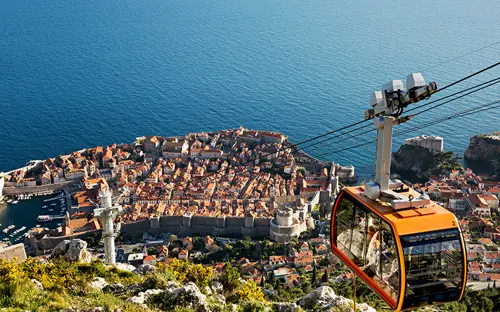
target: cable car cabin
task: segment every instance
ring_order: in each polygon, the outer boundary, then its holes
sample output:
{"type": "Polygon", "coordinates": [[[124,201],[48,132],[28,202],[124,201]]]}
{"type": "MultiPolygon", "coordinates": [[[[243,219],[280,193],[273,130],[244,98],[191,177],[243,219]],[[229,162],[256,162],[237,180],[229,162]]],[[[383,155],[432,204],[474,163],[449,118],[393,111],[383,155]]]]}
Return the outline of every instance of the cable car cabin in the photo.
{"type": "MultiPolygon", "coordinates": [[[[454,215],[450,212],[433,202],[425,207],[396,210],[388,203],[378,200],[374,201],[364,195],[364,187],[350,187],[343,189],[338,196],[332,213],[331,234],[332,251],[346,264],[391,307],[397,311],[415,308],[426,305],[460,300],[464,291],[466,280],[466,250],[459,225],[454,215]]],[[[420,194],[411,189],[400,194],[417,198],[420,194]]]]}

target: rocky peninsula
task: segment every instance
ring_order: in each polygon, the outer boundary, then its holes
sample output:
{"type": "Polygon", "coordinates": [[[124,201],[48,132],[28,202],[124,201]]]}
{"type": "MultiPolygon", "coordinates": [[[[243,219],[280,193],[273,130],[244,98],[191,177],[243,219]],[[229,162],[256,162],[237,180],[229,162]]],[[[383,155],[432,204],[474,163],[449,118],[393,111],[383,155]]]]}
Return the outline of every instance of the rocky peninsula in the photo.
{"type": "Polygon", "coordinates": [[[421,136],[419,137],[407,139],[397,152],[393,153],[391,167],[391,172],[400,175],[404,178],[416,182],[423,182],[428,181],[431,176],[436,175],[447,174],[450,170],[461,169],[460,158],[453,152],[448,152],[444,151],[442,138],[431,136],[421,136]]]}
{"type": "Polygon", "coordinates": [[[464,158],[471,167],[477,167],[476,170],[480,172],[486,172],[492,175],[496,180],[500,179],[500,132],[492,132],[494,133],[476,135],[471,138],[469,145],[464,154],[464,158]]]}

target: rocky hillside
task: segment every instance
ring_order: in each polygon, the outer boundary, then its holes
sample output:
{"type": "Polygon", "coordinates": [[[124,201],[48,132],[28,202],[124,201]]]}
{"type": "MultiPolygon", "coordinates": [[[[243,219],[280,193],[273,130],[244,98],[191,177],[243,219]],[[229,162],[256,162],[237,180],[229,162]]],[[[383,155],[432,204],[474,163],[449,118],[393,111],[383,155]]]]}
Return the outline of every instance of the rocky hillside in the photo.
{"type": "MultiPolygon", "coordinates": [[[[267,297],[264,290],[253,282],[243,280],[228,266],[220,274],[215,274],[211,268],[174,259],[170,263],[157,266],[143,265],[136,267],[126,264],[121,264],[111,267],[91,258],[86,248],[87,244],[83,240],[64,241],[55,248],[50,258],[31,258],[21,263],[0,261],[0,311],[136,311],[215,312],[234,311],[238,312],[281,311],[352,311],[352,300],[337,295],[331,287],[321,286],[293,302],[274,302],[267,297]]],[[[358,304],[360,311],[376,311],[371,307],[365,304],[358,304]]]]}
{"type": "Polygon", "coordinates": [[[495,133],[476,135],[470,139],[470,143],[464,154],[464,158],[469,162],[472,167],[476,166],[481,168],[477,171],[483,171],[487,169],[488,173],[493,173],[498,180],[500,177],[500,132],[493,132],[495,133]]]}
{"type": "Polygon", "coordinates": [[[430,176],[435,175],[439,175],[453,169],[461,169],[460,159],[451,152],[441,152],[433,151],[424,147],[404,144],[400,148],[397,152],[393,153],[392,157],[391,172],[400,175],[404,178],[414,182],[428,181],[430,176]]]}

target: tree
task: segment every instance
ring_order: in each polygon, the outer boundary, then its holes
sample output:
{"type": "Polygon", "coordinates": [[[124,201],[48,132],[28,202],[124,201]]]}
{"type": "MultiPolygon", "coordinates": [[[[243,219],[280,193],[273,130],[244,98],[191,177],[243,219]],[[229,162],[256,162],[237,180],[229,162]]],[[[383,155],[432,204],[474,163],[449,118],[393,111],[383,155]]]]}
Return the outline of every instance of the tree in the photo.
{"type": "Polygon", "coordinates": [[[313,269],[311,283],[313,286],[316,285],[317,279],[317,272],[316,265],[315,262],[313,265],[313,269]]]}
{"type": "Polygon", "coordinates": [[[219,249],[219,245],[218,247],[215,243],[211,245],[210,245],[208,249],[209,252],[214,253],[212,252],[217,252],[219,249]]]}
{"type": "Polygon", "coordinates": [[[328,281],[328,272],[326,269],[322,277],[322,283],[327,283],[328,281]]]}
{"type": "Polygon", "coordinates": [[[238,270],[239,269],[234,268],[228,263],[227,262],[224,266],[223,270],[218,279],[221,284],[223,285],[225,291],[229,293],[233,292],[234,290],[240,286],[240,274],[238,270]]]}
{"type": "Polygon", "coordinates": [[[173,243],[178,240],[178,239],[177,235],[173,234],[171,234],[168,239],[170,243],[173,243]]]}

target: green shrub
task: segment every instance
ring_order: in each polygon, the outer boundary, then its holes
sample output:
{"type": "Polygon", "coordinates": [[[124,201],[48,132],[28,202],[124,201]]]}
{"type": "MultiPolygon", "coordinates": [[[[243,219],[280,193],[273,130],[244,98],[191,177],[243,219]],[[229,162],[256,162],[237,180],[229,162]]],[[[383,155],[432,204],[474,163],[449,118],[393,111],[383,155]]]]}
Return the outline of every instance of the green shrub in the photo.
{"type": "Polygon", "coordinates": [[[240,304],[238,308],[238,312],[264,312],[266,311],[266,307],[264,303],[257,301],[242,301],[244,302],[240,302],[240,304]]]}

